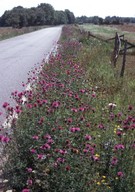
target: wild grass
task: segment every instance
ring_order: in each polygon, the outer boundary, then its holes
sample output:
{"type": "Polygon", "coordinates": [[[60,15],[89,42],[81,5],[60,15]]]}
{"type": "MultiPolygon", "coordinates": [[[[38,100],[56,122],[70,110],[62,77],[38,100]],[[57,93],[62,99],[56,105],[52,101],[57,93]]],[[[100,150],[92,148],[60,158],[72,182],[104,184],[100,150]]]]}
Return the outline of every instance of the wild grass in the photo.
{"type": "MultiPolygon", "coordinates": [[[[116,32],[118,32],[119,35],[123,35],[124,33],[125,39],[126,39],[130,42],[132,43],[135,42],[134,32],[130,31],[126,31],[126,30],[124,31],[118,26],[115,27],[114,25],[112,26],[113,25],[108,26],[104,25],[97,25],[89,24],[85,24],[81,26],[80,27],[87,31],[91,31],[93,34],[97,35],[106,39],[114,37],[116,32]]],[[[128,26],[127,27],[128,29],[128,26]]]]}
{"type": "Polygon", "coordinates": [[[133,79],[128,75],[122,79],[112,67],[110,63],[110,45],[92,38],[89,39],[81,33],[77,26],[64,26],[61,39],[59,43],[58,52],[50,57],[49,62],[42,65],[43,69],[40,73],[38,79],[34,75],[37,70],[33,71],[33,77],[31,77],[31,83],[34,89],[20,93],[16,92],[12,95],[18,103],[14,110],[10,105],[5,103],[3,107],[11,114],[15,111],[19,116],[18,120],[14,119],[12,124],[11,135],[1,135],[1,141],[5,146],[3,157],[7,158],[3,168],[4,177],[7,181],[6,189],[13,189],[18,192],[45,192],[96,192],[133,192],[135,188],[135,163],[134,159],[135,139],[135,118],[134,83],[133,79]],[[27,99],[26,103],[22,105],[22,99],[24,95],[27,99]]]}
{"type": "Polygon", "coordinates": [[[34,26],[32,27],[27,27],[19,28],[5,27],[0,27],[0,40],[2,40],[6,39],[20,35],[31,32],[44,28],[46,27],[44,26],[34,26]]]}

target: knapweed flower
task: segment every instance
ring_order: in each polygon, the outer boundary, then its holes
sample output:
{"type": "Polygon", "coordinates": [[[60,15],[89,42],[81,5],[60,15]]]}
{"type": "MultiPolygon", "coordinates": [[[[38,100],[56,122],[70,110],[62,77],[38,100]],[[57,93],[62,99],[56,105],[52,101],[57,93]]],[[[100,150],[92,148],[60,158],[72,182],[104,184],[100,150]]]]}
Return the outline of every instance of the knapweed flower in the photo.
{"type": "Polygon", "coordinates": [[[47,143],[46,143],[40,147],[41,148],[39,149],[48,150],[52,147],[47,143]]]}
{"type": "Polygon", "coordinates": [[[118,161],[119,160],[115,157],[113,157],[111,161],[111,165],[114,165],[112,166],[117,165],[118,161]]]}
{"type": "Polygon", "coordinates": [[[100,155],[99,154],[95,154],[93,157],[94,162],[95,161],[99,161],[100,157],[100,155]]]}
{"type": "Polygon", "coordinates": [[[6,136],[0,136],[0,140],[5,143],[8,143],[10,140],[10,138],[6,136]]]}
{"type": "Polygon", "coordinates": [[[30,189],[26,188],[21,191],[23,192],[30,192],[30,189]]]}
{"type": "Polygon", "coordinates": [[[117,151],[117,150],[121,150],[125,149],[124,145],[122,144],[118,144],[114,146],[114,150],[117,151]]]}
{"type": "Polygon", "coordinates": [[[70,127],[70,132],[79,132],[80,130],[80,128],[78,127],[72,127],[71,129],[70,127]]]}
{"type": "Polygon", "coordinates": [[[34,140],[38,140],[39,138],[39,136],[35,135],[32,137],[34,140]]]}
{"type": "Polygon", "coordinates": [[[9,103],[5,102],[3,104],[3,108],[7,108],[5,107],[9,106],[9,103]]]}
{"type": "Polygon", "coordinates": [[[37,158],[42,160],[43,158],[44,160],[45,156],[44,154],[39,154],[38,153],[37,158]]]}
{"type": "Polygon", "coordinates": [[[121,178],[122,177],[124,176],[123,172],[119,171],[118,173],[117,171],[117,176],[121,178]]]}
{"type": "Polygon", "coordinates": [[[85,136],[85,140],[91,140],[92,138],[90,135],[86,134],[85,136]]]}
{"type": "Polygon", "coordinates": [[[54,108],[58,108],[60,106],[60,102],[58,101],[54,101],[52,104],[53,109],[54,108]]]}
{"type": "Polygon", "coordinates": [[[71,167],[68,165],[65,167],[66,171],[70,171],[71,167]]]}
{"type": "Polygon", "coordinates": [[[30,152],[34,154],[35,152],[36,154],[36,150],[34,149],[30,149],[30,152]]]}
{"type": "Polygon", "coordinates": [[[32,168],[27,168],[27,172],[31,173],[33,170],[32,168]]]}
{"type": "Polygon", "coordinates": [[[28,179],[27,181],[27,185],[32,185],[33,183],[32,179],[28,179]]]}

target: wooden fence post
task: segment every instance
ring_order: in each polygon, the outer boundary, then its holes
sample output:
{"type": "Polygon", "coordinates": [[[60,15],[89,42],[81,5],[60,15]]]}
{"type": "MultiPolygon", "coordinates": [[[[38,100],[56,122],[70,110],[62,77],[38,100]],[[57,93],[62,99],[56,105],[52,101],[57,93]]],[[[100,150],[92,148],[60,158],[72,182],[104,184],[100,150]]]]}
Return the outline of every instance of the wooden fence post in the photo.
{"type": "Polygon", "coordinates": [[[123,59],[122,66],[121,70],[120,77],[123,77],[124,76],[125,66],[126,60],[127,46],[127,40],[125,40],[124,48],[123,59]]]}
{"type": "Polygon", "coordinates": [[[119,52],[119,37],[116,31],[115,40],[114,46],[113,55],[112,62],[114,67],[116,67],[116,64],[119,52]]]}

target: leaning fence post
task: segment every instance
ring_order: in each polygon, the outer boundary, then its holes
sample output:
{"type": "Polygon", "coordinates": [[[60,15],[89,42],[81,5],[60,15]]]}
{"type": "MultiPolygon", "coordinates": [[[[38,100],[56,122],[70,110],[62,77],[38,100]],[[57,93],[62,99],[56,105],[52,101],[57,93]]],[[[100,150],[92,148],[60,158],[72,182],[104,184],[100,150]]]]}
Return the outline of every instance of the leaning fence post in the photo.
{"type": "Polygon", "coordinates": [[[117,32],[116,33],[115,38],[114,49],[113,54],[113,58],[112,63],[113,61],[113,66],[116,67],[116,64],[118,56],[118,51],[119,47],[118,40],[119,38],[117,32]]]}
{"type": "Polygon", "coordinates": [[[122,66],[121,70],[120,77],[123,77],[124,76],[125,66],[126,60],[127,46],[127,40],[125,40],[124,48],[123,59],[122,66]]]}

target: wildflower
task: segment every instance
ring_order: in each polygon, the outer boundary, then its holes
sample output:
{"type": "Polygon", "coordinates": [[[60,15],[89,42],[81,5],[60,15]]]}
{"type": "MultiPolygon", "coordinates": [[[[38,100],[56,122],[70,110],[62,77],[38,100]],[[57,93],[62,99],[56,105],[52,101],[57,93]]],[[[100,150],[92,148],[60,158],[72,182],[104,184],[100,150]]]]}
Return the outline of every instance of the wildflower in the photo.
{"type": "Polygon", "coordinates": [[[52,147],[47,143],[45,143],[45,144],[40,147],[40,148],[46,150],[48,150],[52,147]]]}
{"type": "Polygon", "coordinates": [[[85,137],[86,140],[91,140],[92,138],[90,135],[86,134],[85,137]]]}
{"type": "Polygon", "coordinates": [[[58,108],[60,106],[60,102],[58,101],[54,101],[52,104],[53,109],[54,108],[58,108]]]}
{"type": "Polygon", "coordinates": [[[2,142],[7,143],[10,141],[10,138],[6,136],[2,136],[1,139],[2,142]]]}
{"type": "Polygon", "coordinates": [[[36,135],[32,137],[34,140],[38,140],[39,138],[40,137],[36,135]]]}
{"type": "Polygon", "coordinates": [[[61,163],[61,164],[65,162],[65,159],[63,158],[59,158],[61,157],[57,158],[57,163],[61,163]]]}
{"type": "Polygon", "coordinates": [[[123,172],[119,171],[118,173],[117,171],[117,176],[121,178],[122,177],[124,176],[123,172]]]}
{"type": "Polygon", "coordinates": [[[111,165],[116,165],[118,163],[118,159],[115,157],[113,157],[111,161],[111,165]]]}
{"type": "Polygon", "coordinates": [[[38,154],[37,157],[39,159],[44,159],[45,155],[41,154],[38,154]]]}
{"type": "Polygon", "coordinates": [[[32,168],[27,168],[27,170],[29,173],[32,172],[32,168]]]}
{"type": "Polygon", "coordinates": [[[95,154],[93,157],[94,162],[95,161],[98,161],[100,157],[100,155],[99,154],[95,154]]]}
{"type": "Polygon", "coordinates": [[[34,154],[35,152],[36,154],[36,150],[34,149],[30,149],[30,152],[34,154]]]}
{"type": "Polygon", "coordinates": [[[114,149],[117,150],[121,149],[122,150],[125,148],[123,144],[118,144],[114,146],[114,149]]]}
{"type": "Polygon", "coordinates": [[[9,106],[9,103],[5,102],[4,104],[3,102],[3,108],[7,108],[5,107],[9,106]]]}
{"type": "Polygon", "coordinates": [[[78,127],[72,127],[71,129],[70,127],[70,132],[79,132],[80,130],[80,128],[78,127]]]}
{"type": "Polygon", "coordinates": [[[23,192],[30,192],[30,189],[26,188],[21,191],[23,192]]]}
{"type": "Polygon", "coordinates": [[[68,165],[65,167],[66,171],[70,171],[71,167],[68,165]]]}
{"type": "Polygon", "coordinates": [[[101,182],[97,182],[97,185],[101,185],[101,182]]]}
{"type": "Polygon", "coordinates": [[[33,183],[32,179],[28,179],[27,181],[27,185],[32,185],[33,183]]]}

